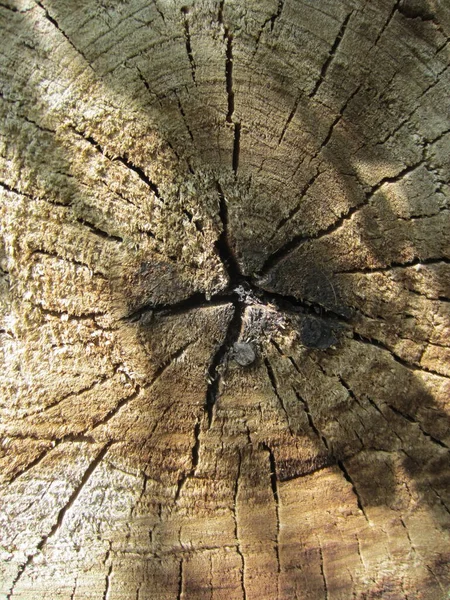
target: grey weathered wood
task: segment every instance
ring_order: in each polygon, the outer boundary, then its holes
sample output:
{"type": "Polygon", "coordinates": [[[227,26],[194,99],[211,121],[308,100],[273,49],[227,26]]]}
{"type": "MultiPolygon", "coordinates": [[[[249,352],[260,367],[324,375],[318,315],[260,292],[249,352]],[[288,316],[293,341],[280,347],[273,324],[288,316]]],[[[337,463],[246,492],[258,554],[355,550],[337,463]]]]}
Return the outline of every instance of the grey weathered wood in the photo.
{"type": "Polygon", "coordinates": [[[1,440],[0,597],[6,599],[98,600],[193,599],[444,599],[450,592],[449,384],[450,278],[449,192],[450,110],[450,7],[444,0],[395,0],[133,1],[2,0],[0,7],[1,54],[0,245],[1,440]],[[252,349],[257,359],[241,360],[237,353],[252,349]]]}

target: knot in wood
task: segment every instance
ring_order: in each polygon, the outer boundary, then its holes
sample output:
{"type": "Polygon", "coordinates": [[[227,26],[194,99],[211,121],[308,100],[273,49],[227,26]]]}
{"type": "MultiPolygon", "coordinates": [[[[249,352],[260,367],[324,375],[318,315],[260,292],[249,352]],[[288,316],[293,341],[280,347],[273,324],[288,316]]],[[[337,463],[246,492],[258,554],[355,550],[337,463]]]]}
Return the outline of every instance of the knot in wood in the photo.
{"type": "Polygon", "coordinates": [[[254,362],[256,358],[256,354],[252,344],[245,342],[237,342],[233,344],[233,348],[232,357],[239,365],[244,367],[248,366],[254,362]]]}

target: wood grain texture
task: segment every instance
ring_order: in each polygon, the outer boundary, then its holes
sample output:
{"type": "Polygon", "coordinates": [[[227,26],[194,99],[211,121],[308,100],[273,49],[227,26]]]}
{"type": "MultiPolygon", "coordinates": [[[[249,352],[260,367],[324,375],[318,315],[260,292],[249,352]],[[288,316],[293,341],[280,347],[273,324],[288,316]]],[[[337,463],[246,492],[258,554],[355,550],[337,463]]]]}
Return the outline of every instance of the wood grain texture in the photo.
{"type": "Polygon", "coordinates": [[[0,4],[0,341],[2,364],[0,375],[0,597],[6,600],[203,600],[398,600],[442,600],[450,597],[450,345],[450,160],[450,8],[446,0],[187,0],[2,0],[0,4]]]}

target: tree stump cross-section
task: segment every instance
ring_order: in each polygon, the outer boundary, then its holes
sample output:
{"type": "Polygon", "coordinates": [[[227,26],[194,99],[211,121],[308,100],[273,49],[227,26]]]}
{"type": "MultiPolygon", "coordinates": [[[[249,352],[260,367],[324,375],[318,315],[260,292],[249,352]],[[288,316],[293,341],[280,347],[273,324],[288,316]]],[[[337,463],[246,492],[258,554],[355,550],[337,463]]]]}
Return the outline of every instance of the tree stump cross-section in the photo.
{"type": "Polygon", "coordinates": [[[229,600],[450,599],[450,344],[450,167],[450,6],[443,0],[187,0],[1,0],[0,5],[0,343],[2,363],[0,374],[0,599],[65,600],[229,600]]]}

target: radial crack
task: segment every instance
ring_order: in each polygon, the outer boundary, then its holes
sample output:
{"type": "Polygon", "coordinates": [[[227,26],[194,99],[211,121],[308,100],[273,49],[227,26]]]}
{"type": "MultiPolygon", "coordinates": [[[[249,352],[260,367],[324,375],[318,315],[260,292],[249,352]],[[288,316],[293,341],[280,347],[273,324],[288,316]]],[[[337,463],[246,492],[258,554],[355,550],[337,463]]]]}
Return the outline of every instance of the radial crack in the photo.
{"type": "Polygon", "coordinates": [[[291,428],[289,416],[286,409],[282,398],[278,391],[275,375],[270,362],[267,357],[264,357],[264,363],[271,385],[273,391],[280,404],[285,416],[289,431],[293,435],[292,429],[291,428]]]}
{"type": "Polygon", "coordinates": [[[14,483],[17,479],[41,463],[43,459],[44,459],[55,449],[55,445],[53,445],[49,448],[47,447],[44,451],[39,454],[36,458],[26,465],[23,469],[16,473],[9,479],[8,484],[10,485],[14,483]]]}
{"type": "Polygon", "coordinates": [[[116,161],[121,163],[127,168],[137,174],[140,179],[149,187],[157,198],[162,202],[164,201],[160,194],[158,187],[145,173],[141,168],[137,166],[126,156],[110,156],[106,151],[92,136],[86,135],[73,127],[71,127],[71,131],[93,146],[96,150],[112,162],[116,161]]]}
{"type": "Polygon", "coordinates": [[[392,351],[389,347],[379,340],[375,338],[367,337],[359,333],[354,332],[353,336],[355,340],[360,343],[369,344],[379,348],[389,353],[393,359],[404,367],[411,371],[417,371],[421,372],[430,373],[444,379],[449,379],[450,377],[431,369],[421,366],[417,366],[413,363],[408,362],[407,360],[403,359],[392,351]]]}
{"type": "Polygon", "coordinates": [[[32,251],[30,256],[39,255],[48,256],[55,259],[67,262],[71,264],[84,267],[97,276],[101,278],[106,280],[105,275],[101,272],[93,268],[89,263],[80,261],[72,258],[68,258],[61,255],[56,252],[53,252],[42,249],[37,249],[32,251]]]}
{"type": "Polygon", "coordinates": [[[430,439],[434,443],[445,449],[449,450],[450,448],[443,442],[429,433],[422,427],[421,423],[408,414],[402,411],[390,404],[386,405],[397,415],[401,417],[411,423],[417,425],[420,430],[424,436],[430,439]]]}
{"type": "MultiPolygon", "coordinates": [[[[318,149],[311,158],[312,161],[317,158],[320,153],[328,144],[331,138],[335,128],[342,119],[347,108],[351,100],[356,96],[362,86],[360,84],[348,98],[342,107],[340,111],[331,124],[326,136],[318,149]]],[[[300,197],[298,202],[289,212],[287,216],[280,220],[275,230],[278,231],[299,212],[302,206],[302,200],[311,186],[315,183],[316,179],[323,173],[318,168],[314,174],[303,187],[299,194],[300,197]]],[[[287,126],[287,124],[283,132],[283,137],[287,126]]],[[[280,138],[280,143],[282,138],[280,138]]],[[[295,108],[296,111],[297,106],[295,108]]]]}
{"type": "Polygon", "coordinates": [[[291,122],[294,117],[298,107],[301,97],[300,95],[295,101],[292,109],[286,121],[278,140],[278,147],[282,142],[283,140],[287,130],[291,122]]]}
{"type": "Polygon", "coordinates": [[[387,29],[399,7],[401,0],[396,0],[396,1],[388,17],[377,36],[372,48],[377,45],[381,37],[385,31],[387,29]]]}
{"type": "Polygon", "coordinates": [[[175,360],[180,357],[193,342],[189,342],[184,345],[175,352],[170,355],[158,369],[149,383],[143,387],[136,385],[136,390],[131,395],[124,398],[100,420],[96,422],[88,429],[91,432],[110,421],[121,409],[141,394],[143,390],[148,390],[156,383],[168,368],[172,365],[175,360]]]}
{"type": "MultiPolygon", "coordinates": [[[[224,39],[226,44],[225,76],[227,96],[227,102],[228,108],[226,118],[226,122],[233,123],[233,118],[235,107],[235,96],[233,86],[233,50],[232,43],[233,37],[228,28],[224,26],[224,39]]],[[[234,122],[234,136],[232,156],[232,169],[236,175],[239,165],[240,147],[241,125],[239,122],[234,122]]]]}
{"type": "Polygon", "coordinates": [[[166,22],[164,14],[160,8],[157,2],[157,0],[153,0],[153,3],[164,24],[166,24],[166,22]]]}
{"type": "Polygon", "coordinates": [[[276,20],[280,17],[284,7],[284,0],[279,0],[278,2],[277,11],[270,16],[271,17],[266,18],[261,27],[256,37],[255,45],[255,49],[253,53],[253,58],[258,50],[259,45],[261,37],[268,23],[271,23],[270,28],[271,32],[273,32],[275,25],[276,20]]]}
{"type": "Polygon", "coordinates": [[[58,206],[64,208],[69,208],[70,205],[67,203],[57,201],[52,199],[35,197],[27,192],[20,191],[16,188],[9,185],[6,182],[0,181],[0,187],[11,193],[27,198],[35,202],[39,201],[43,201],[54,206],[58,206]]]}
{"type": "Polygon", "coordinates": [[[186,50],[191,69],[192,80],[196,86],[196,64],[194,59],[192,50],[190,29],[188,15],[189,11],[187,7],[182,7],[181,11],[183,15],[184,31],[186,50]]]}
{"type": "MultiPolygon", "coordinates": [[[[322,172],[318,168],[316,171],[310,178],[306,183],[301,190],[299,194],[300,198],[298,203],[289,211],[288,215],[280,220],[276,227],[276,231],[278,231],[300,211],[301,207],[301,202],[307,192],[317,179],[322,172]]],[[[263,270],[267,269],[266,264],[263,268],[263,270]]],[[[277,255],[275,253],[273,256],[277,255]]]]}
{"type": "Polygon", "coordinates": [[[384,267],[380,267],[363,269],[352,269],[340,271],[336,271],[336,274],[367,274],[390,271],[397,268],[407,268],[417,266],[422,266],[439,264],[441,263],[446,264],[450,264],[450,259],[445,257],[435,258],[425,259],[415,258],[412,260],[405,263],[401,263],[393,262],[388,265],[384,267]]]}
{"type": "Polygon", "coordinates": [[[230,281],[229,282],[231,286],[235,285],[241,277],[241,271],[233,248],[230,241],[229,228],[229,221],[228,204],[221,187],[219,183],[217,183],[217,187],[219,198],[219,215],[222,226],[222,231],[216,243],[216,247],[220,258],[228,275],[230,281]]]}
{"type": "Polygon", "coordinates": [[[187,131],[191,141],[194,141],[194,137],[192,131],[189,126],[187,122],[186,115],[180,99],[178,95],[176,94],[178,108],[181,115],[187,131]]]}
{"type": "Polygon", "coordinates": [[[314,98],[326,77],[328,71],[333,61],[344,36],[348,23],[353,12],[352,10],[346,17],[342,25],[332,46],[328,56],[325,62],[322,67],[319,77],[313,89],[309,95],[310,98],[314,98]]]}
{"type": "Polygon", "coordinates": [[[240,123],[235,123],[234,128],[234,139],[233,146],[232,165],[232,169],[236,175],[238,170],[239,165],[240,149],[240,143],[241,127],[240,123]]]}
{"type": "Polygon", "coordinates": [[[280,517],[279,513],[280,501],[278,489],[278,481],[275,456],[272,450],[265,442],[262,446],[264,450],[268,452],[270,472],[270,480],[271,488],[275,505],[276,523],[275,553],[277,562],[277,574],[278,584],[281,571],[280,557],[279,553],[280,543],[280,517]]]}
{"type": "Polygon", "coordinates": [[[180,561],[178,579],[178,581],[177,600],[181,600],[183,591],[183,562],[184,564],[183,557],[180,561]]]}
{"type": "Polygon", "coordinates": [[[226,121],[231,124],[234,111],[234,102],[233,79],[233,59],[232,40],[232,36],[229,31],[229,29],[225,26],[224,33],[224,39],[226,42],[226,50],[225,73],[226,87],[227,95],[228,111],[226,117],[226,121]]]}
{"type": "Polygon", "coordinates": [[[109,593],[111,584],[111,577],[113,565],[111,563],[108,569],[107,573],[105,577],[105,587],[104,592],[102,598],[102,600],[108,600],[109,593]]]}
{"type": "Polygon", "coordinates": [[[81,50],[77,48],[67,35],[61,28],[55,18],[50,15],[47,9],[41,1],[36,0],[36,4],[44,11],[44,15],[47,20],[57,29],[70,45],[76,53],[80,55],[86,63],[89,68],[93,71],[93,67],[91,66],[90,62],[81,50]]]}
{"type": "Polygon", "coordinates": [[[358,507],[363,514],[366,520],[369,522],[369,520],[367,516],[362,502],[357,489],[351,477],[348,472],[347,468],[345,466],[343,461],[337,461],[337,465],[338,465],[343,474],[345,479],[351,484],[352,488],[357,500],[358,507]]]}
{"type": "MultiPolygon", "coordinates": [[[[214,305],[212,301],[207,301],[206,297],[204,293],[197,292],[186,298],[172,304],[167,303],[159,304],[147,304],[139,308],[125,316],[121,318],[124,321],[136,322],[145,314],[150,312],[155,313],[162,312],[170,310],[172,315],[177,314],[182,314],[190,310],[204,307],[214,305]]],[[[222,303],[219,299],[218,303],[222,303]]]]}
{"type": "Polygon", "coordinates": [[[8,594],[6,596],[6,600],[11,600],[15,588],[22,577],[27,567],[33,563],[35,557],[43,548],[51,537],[53,537],[62,525],[66,514],[73,505],[86,485],[95,470],[104,458],[113,442],[106,443],[85,471],[78,485],[70,496],[66,504],[60,509],[55,523],[51,528],[48,534],[43,537],[38,544],[34,553],[28,555],[27,559],[20,568],[13,582],[8,594]]]}
{"type": "MultiPolygon", "coordinates": [[[[318,240],[335,232],[354,216],[353,215],[366,206],[383,185],[387,183],[395,183],[401,181],[404,177],[412,172],[423,164],[424,160],[422,158],[412,165],[406,167],[395,176],[383,178],[366,193],[363,201],[356,205],[351,207],[348,211],[339,217],[336,221],[325,228],[319,230],[313,235],[305,236],[301,234],[294,237],[268,257],[260,270],[259,275],[264,275],[305,242],[318,240]]],[[[318,175],[317,173],[306,186],[309,187],[318,175]]]]}
{"type": "Polygon", "coordinates": [[[317,437],[322,440],[327,450],[329,450],[329,446],[327,441],[324,435],[322,435],[314,423],[311,412],[309,406],[307,402],[300,394],[297,390],[293,388],[295,394],[298,400],[303,406],[306,415],[308,420],[309,425],[317,437]]]}
{"type": "Polygon", "coordinates": [[[77,222],[87,228],[93,233],[99,237],[112,240],[112,241],[123,242],[123,238],[110,234],[97,226],[91,223],[85,219],[81,217],[77,218],[77,222]]]}
{"type": "Polygon", "coordinates": [[[234,301],[234,313],[229,325],[224,341],[218,348],[211,361],[208,371],[208,384],[206,392],[206,398],[205,409],[208,419],[208,428],[210,428],[212,423],[214,410],[218,397],[221,378],[221,369],[234,343],[238,341],[240,333],[244,308],[241,303],[234,301]]]}
{"type": "Polygon", "coordinates": [[[324,563],[322,546],[321,545],[319,541],[319,548],[320,564],[319,564],[322,577],[323,581],[324,591],[324,600],[328,600],[328,588],[324,571],[324,563]]]}
{"type": "Polygon", "coordinates": [[[245,585],[245,561],[243,553],[241,548],[241,544],[239,536],[239,532],[237,516],[237,498],[239,491],[239,482],[241,470],[242,457],[239,451],[238,466],[234,488],[233,499],[233,505],[232,512],[233,510],[234,530],[234,534],[236,541],[236,550],[241,560],[241,587],[243,596],[243,600],[247,600],[246,590],[245,585]]]}
{"type": "Polygon", "coordinates": [[[177,503],[184,485],[187,480],[195,476],[195,472],[197,468],[199,461],[200,439],[200,434],[201,426],[200,419],[197,419],[194,429],[194,444],[191,451],[191,467],[188,473],[185,474],[180,477],[177,484],[177,488],[174,499],[174,502],[177,503]]]}

